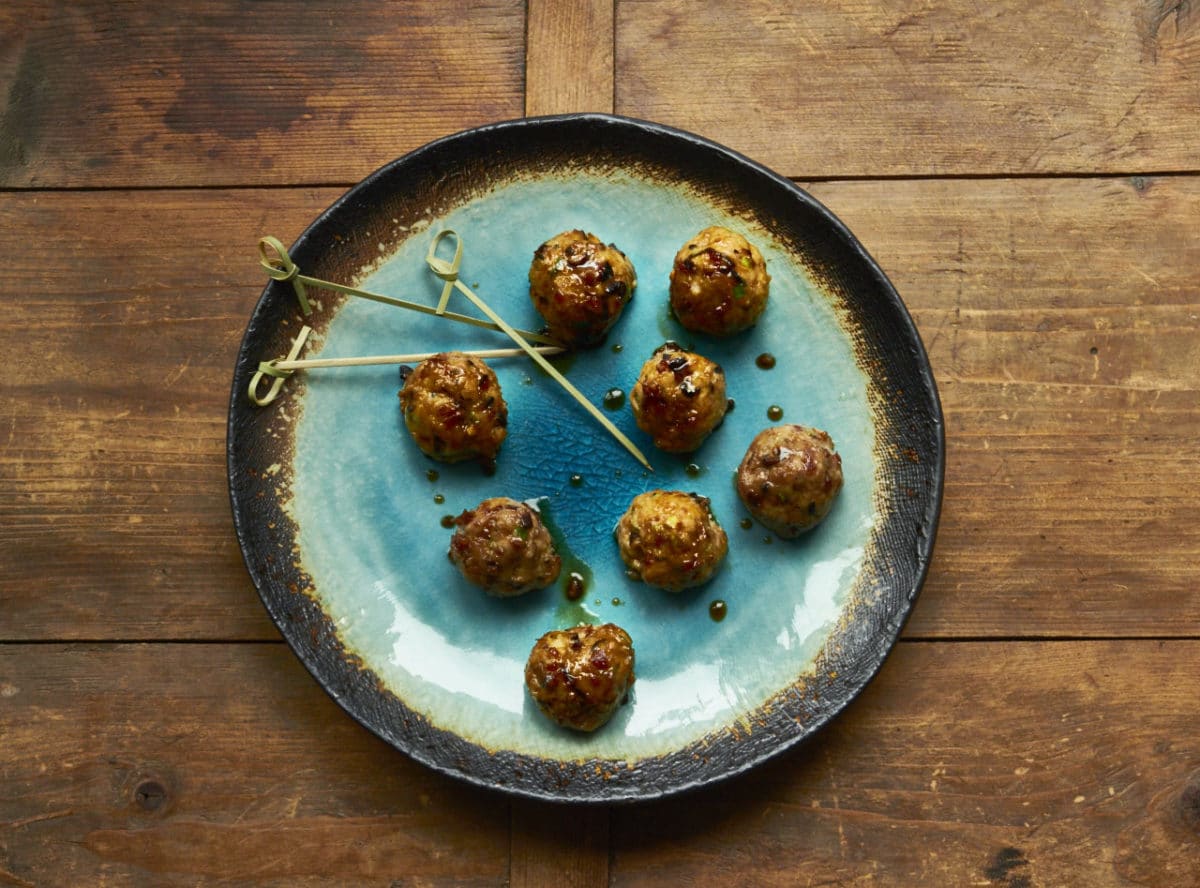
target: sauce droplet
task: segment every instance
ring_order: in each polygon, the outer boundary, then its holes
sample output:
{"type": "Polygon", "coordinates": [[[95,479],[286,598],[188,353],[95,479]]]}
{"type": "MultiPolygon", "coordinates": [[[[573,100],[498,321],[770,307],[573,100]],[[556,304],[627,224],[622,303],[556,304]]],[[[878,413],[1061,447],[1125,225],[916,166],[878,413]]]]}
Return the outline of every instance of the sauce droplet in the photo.
{"type": "Polygon", "coordinates": [[[770,546],[773,542],[773,538],[769,535],[763,537],[763,543],[770,546]]]}
{"type": "Polygon", "coordinates": [[[573,487],[581,487],[584,481],[582,474],[572,474],[569,478],[569,484],[573,487]]]}
{"type": "Polygon", "coordinates": [[[437,470],[433,469],[429,469],[426,474],[427,479],[431,482],[436,482],[439,478],[439,474],[437,470]]]}
{"type": "Polygon", "coordinates": [[[740,525],[742,528],[747,530],[752,528],[754,522],[749,518],[744,518],[740,521],[740,525]]]}
{"type": "Polygon", "coordinates": [[[614,353],[621,353],[623,350],[623,345],[619,343],[612,344],[611,351],[614,353]]]}
{"type": "Polygon", "coordinates": [[[624,602],[618,597],[613,597],[611,600],[611,604],[614,606],[621,606],[624,602]]]}
{"type": "Polygon", "coordinates": [[[436,504],[443,504],[445,501],[445,496],[439,493],[434,495],[433,499],[436,504]]]}
{"type": "Polygon", "coordinates": [[[704,469],[699,465],[695,463],[691,463],[686,466],[685,471],[688,476],[694,478],[700,476],[704,469]]]}
{"type": "Polygon", "coordinates": [[[713,600],[709,607],[709,614],[712,620],[716,622],[722,621],[727,616],[727,606],[724,600],[713,600]]]}
{"type": "Polygon", "coordinates": [[[764,370],[768,370],[773,369],[776,365],[776,359],[774,355],[768,352],[764,352],[755,359],[756,366],[764,370]]]}
{"type": "Polygon", "coordinates": [[[454,527],[456,523],[455,515],[444,515],[440,520],[441,526],[444,528],[449,529],[454,527]]]}
{"type": "Polygon", "coordinates": [[[625,400],[625,392],[619,388],[613,388],[605,392],[602,401],[604,407],[609,410],[617,410],[624,406],[625,400]]]}
{"type": "Polygon", "coordinates": [[[726,413],[731,413],[735,410],[736,406],[735,399],[728,397],[726,407],[726,413]]]}
{"type": "Polygon", "coordinates": [[[778,405],[771,405],[767,411],[767,417],[773,421],[777,421],[783,418],[784,413],[782,408],[778,405]]]}
{"type": "Polygon", "coordinates": [[[565,594],[568,600],[573,601],[577,601],[583,598],[586,590],[586,585],[583,576],[577,572],[571,572],[568,577],[565,586],[565,594]]]}

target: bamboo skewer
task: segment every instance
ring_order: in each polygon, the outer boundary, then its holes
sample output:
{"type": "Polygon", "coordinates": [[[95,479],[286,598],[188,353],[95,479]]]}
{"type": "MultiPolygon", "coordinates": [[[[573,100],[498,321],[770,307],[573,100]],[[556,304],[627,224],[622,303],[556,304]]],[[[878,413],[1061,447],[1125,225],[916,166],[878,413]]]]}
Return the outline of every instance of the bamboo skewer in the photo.
{"type": "Polygon", "coordinates": [[[515,342],[546,372],[554,379],[622,445],[639,463],[652,472],[652,466],[635,444],[606,417],[571,383],[513,328],[506,322],[469,288],[458,279],[457,263],[462,249],[456,249],[455,263],[449,263],[434,255],[438,242],[447,237],[454,237],[457,245],[461,246],[456,232],[448,229],[439,232],[429,249],[426,260],[431,270],[443,280],[451,283],[515,342]]]}
{"type": "MultiPolygon", "coordinates": [[[[269,362],[274,369],[286,371],[355,366],[371,366],[395,364],[418,363],[434,356],[437,352],[407,354],[336,358],[323,358],[292,360],[277,360],[269,362]]],[[[521,348],[505,348],[499,349],[466,350],[460,353],[480,358],[499,358],[521,356],[526,354],[521,348]]],[[[560,346],[538,346],[535,350],[542,355],[553,355],[562,353],[567,350],[560,346]]]]}
{"type": "MultiPolygon", "coordinates": [[[[328,290],[455,321],[486,329],[502,331],[496,324],[481,319],[444,310],[443,299],[439,301],[439,307],[433,307],[316,278],[301,274],[282,243],[274,237],[266,236],[260,239],[258,246],[261,265],[272,279],[293,284],[302,312],[306,316],[312,312],[307,295],[308,287],[328,290]]],[[[548,345],[558,345],[552,338],[544,334],[528,331],[520,331],[527,339],[548,345]]]]}
{"type": "MultiPolygon", "coordinates": [[[[306,317],[312,310],[306,293],[309,286],[330,290],[502,332],[515,342],[520,349],[502,349],[467,352],[482,357],[501,357],[525,353],[576,401],[645,468],[652,472],[653,468],[640,449],[546,359],[545,355],[566,351],[547,335],[514,329],[458,278],[464,245],[455,231],[446,228],[435,236],[425,258],[430,270],[444,283],[436,308],[302,275],[281,242],[272,237],[261,237],[258,246],[261,265],[273,280],[292,283],[302,312],[306,317]],[[489,321],[445,311],[450,295],[456,288],[487,317],[489,321]],[[448,261],[435,255],[439,244],[450,236],[455,240],[454,260],[448,261]],[[530,340],[546,344],[540,348],[531,345],[530,340]]],[[[416,362],[432,356],[428,354],[298,360],[298,356],[312,329],[305,324],[286,358],[262,362],[250,382],[248,394],[251,401],[260,406],[268,405],[277,397],[285,379],[298,369],[355,366],[416,362]],[[259,395],[257,390],[264,376],[275,377],[266,395],[259,395]]]]}
{"type": "MultiPolygon", "coordinates": [[[[259,406],[266,406],[276,399],[284,383],[296,370],[415,363],[428,359],[438,353],[434,352],[394,355],[333,358],[297,359],[311,332],[311,327],[303,325],[286,358],[261,362],[248,387],[248,395],[251,401],[259,406]],[[273,381],[265,394],[259,394],[258,390],[264,377],[272,377],[273,381]]],[[[498,349],[468,350],[462,353],[481,358],[498,358],[523,356],[527,353],[518,347],[498,349]]],[[[539,346],[534,350],[543,354],[558,354],[567,350],[560,346],[539,346]]]]}

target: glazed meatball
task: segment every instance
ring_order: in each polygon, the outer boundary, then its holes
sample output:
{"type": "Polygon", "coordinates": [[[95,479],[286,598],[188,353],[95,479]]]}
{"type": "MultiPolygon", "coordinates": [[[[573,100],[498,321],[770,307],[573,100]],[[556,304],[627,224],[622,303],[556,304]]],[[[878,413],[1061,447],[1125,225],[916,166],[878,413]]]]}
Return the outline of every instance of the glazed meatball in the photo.
{"type": "Polygon", "coordinates": [[[784,425],[765,429],[754,438],[740,464],[736,478],[737,492],[746,507],[757,520],[783,538],[794,538],[816,526],[829,512],[843,484],[841,459],[830,436],[824,431],[797,425],[784,425]]]}
{"type": "Polygon", "coordinates": [[[618,319],[624,307],[630,300],[637,282],[634,268],[626,256],[613,245],[606,245],[594,235],[577,229],[557,235],[545,242],[535,251],[529,274],[531,300],[546,322],[548,334],[567,347],[587,347],[599,344],[618,319]]]}
{"type": "Polygon", "coordinates": [[[715,574],[727,552],[727,536],[711,511],[709,500],[695,493],[655,490],[636,496],[615,529],[621,557],[631,578],[639,579],[652,586],[675,592],[704,584],[715,574]]]}
{"type": "Polygon", "coordinates": [[[698,449],[712,430],[722,422],[728,406],[724,372],[719,365],[698,354],[686,351],[672,341],[658,348],[642,368],[637,382],[630,393],[630,402],[638,427],[651,436],[658,449],[671,453],[687,453],[698,449]]]}
{"type": "Polygon", "coordinates": [[[525,667],[525,683],[532,697],[544,714],[559,725],[581,731],[593,731],[605,724],[624,700],[634,680],[634,653],[630,636],[615,624],[599,625],[582,625],[571,629],[546,632],[534,645],[525,667]]]}
{"type": "Polygon", "coordinates": [[[487,464],[493,462],[506,436],[507,410],[496,375],[481,359],[458,352],[436,354],[418,364],[408,375],[399,396],[405,425],[420,450],[432,458],[449,463],[478,459],[487,464]]]}
{"type": "Polygon", "coordinates": [[[770,277],[760,251],[741,235],[721,227],[709,227],[700,232],[677,253],[670,277],[670,303],[676,317],[684,327],[690,330],[721,336],[737,333],[755,324],[767,305],[770,277]]]}
{"type": "Polygon", "coordinates": [[[448,555],[466,579],[494,597],[512,597],[553,584],[560,572],[561,562],[549,533],[536,510],[527,504],[501,497],[485,499],[475,509],[462,512],[455,521],[458,528],[451,539],[448,555]]]}

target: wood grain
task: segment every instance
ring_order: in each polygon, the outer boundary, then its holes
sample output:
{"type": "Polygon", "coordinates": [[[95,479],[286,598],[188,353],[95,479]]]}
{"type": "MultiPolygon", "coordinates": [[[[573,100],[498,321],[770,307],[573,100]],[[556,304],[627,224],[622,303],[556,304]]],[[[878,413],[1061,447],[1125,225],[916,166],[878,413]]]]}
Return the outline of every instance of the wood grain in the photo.
{"type": "Polygon", "coordinates": [[[569,806],[516,799],[512,802],[513,817],[509,888],[560,888],[565,885],[575,888],[606,888],[609,884],[610,808],[601,806],[593,807],[569,806]]]}
{"type": "Polygon", "coordinates": [[[509,812],[506,798],[439,776],[382,743],[343,713],[307,674],[285,645],[156,645],[0,646],[0,732],[4,746],[0,777],[0,884],[149,886],[215,884],[302,886],[457,884],[499,886],[508,876],[509,812]]]}
{"type": "Polygon", "coordinates": [[[190,7],[101,0],[64,4],[14,0],[0,7],[0,186],[23,187],[352,183],[386,162],[430,140],[470,126],[521,116],[523,106],[524,3],[519,0],[396,4],[375,0],[351,3],[260,4],[215,0],[190,7]]]}
{"type": "Polygon", "coordinates": [[[531,0],[527,5],[526,116],[583,112],[613,112],[614,47],[614,0],[531,0]]]}
{"type": "Polygon", "coordinates": [[[904,1],[884,4],[859,0],[781,4],[766,0],[720,0],[702,5],[654,0],[622,0],[617,7],[616,111],[694,130],[758,159],[786,176],[817,177],[1170,171],[1200,169],[1194,134],[1200,130],[1200,9],[1174,0],[1081,4],[1059,0],[1001,0],[992,3],[904,1]]]}
{"type": "Polygon", "coordinates": [[[234,360],[247,320],[265,281],[254,253],[258,235],[273,231],[288,241],[339,193],[297,189],[280,191],[8,194],[0,197],[0,254],[7,257],[8,292],[19,295],[0,316],[0,335],[5,343],[5,392],[0,444],[0,638],[277,638],[246,574],[232,526],[225,469],[225,425],[234,360]]]}
{"type": "MultiPolygon", "coordinates": [[[[1189,235],[1200,212],[1200,182],[1188,176],[1148,179],[822,183],[813,192],[851,225],[896,283],[928,345],[946,411],[948,451],[946,496],[934,564],[908,631],[912,637],[1194,635],[1200,596],[1194,581],[1200,538],[1200,508],[1186,479],[1196,474],[1195,440],[1200,436],[1200,347],[1197,342],[1199,244],[1189,235]]],[[[0,253],[11,257],[8,272],[13,299],[0,319],[6,350],[6,403],[0,439],[0,639],[275,638],[241,565],[225,495],[224,427],[233,357],[262,282],[251,247],[263,230],[289,238],[338,195],[335,190],[293,190],[0,195],[0,253]],[[196,269],[208,269],[204,293],[195,293],[196,269]]]]}
{"type": "MultiPolygon", "coordinates": [[[[816,741],[750,774],[707,791],[612,811],[613,884],[838,884],[1187,885],[1200,878],[1200,720],[1200,641],[902,643],[864,695],[816,741]]],[[[192,885],[200,881],[277,885],[501,884],[507,879],[508,801],[428,771],[384,746],[335,707],[282,645],[174,644],[80,646],[0,645],[0,732],[6,748],[0,771],[0,868],[20,884],[192,885]]],[[[538,852],[512,861],[512,884],[542,884],[572,872],[585,884],[605,884],[599,869],[606,811],[529,805],[513,813],[514,830],[529,830],[538,852]]]]}
{"type": "Polygon", "coordinates": [[[816,741],[728,785],[620,812],[613,825],[613,885],[628,888],[664,884],[754,886],[837,885],[867,886],[974,885],[1007,888],[1200,884],[1200,721],[1195,706],[1200,687],[1200,643],[1177,642],[955,643],[901,644],[865,694],[816,741]]]}

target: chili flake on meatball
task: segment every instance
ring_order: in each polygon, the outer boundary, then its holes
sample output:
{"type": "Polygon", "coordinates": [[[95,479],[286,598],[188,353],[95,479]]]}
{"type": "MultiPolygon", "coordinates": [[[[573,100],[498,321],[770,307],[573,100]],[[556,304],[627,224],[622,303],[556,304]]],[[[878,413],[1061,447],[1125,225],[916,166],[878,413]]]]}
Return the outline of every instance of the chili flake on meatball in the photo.
{"type": "Polygon", "coordinates": [[[767,304],[770,280],[765,261],[758,249],[741,235],[724,228],[713,226],[701,231],[677,252],[670,277],[670,303],[676,317],[686,329],[726,337],[755,325],[767,304]]]}
{"type": "Polygon", "coordinates": [[[827,515],[843,485],[843,475],[841,459],[830,436],[825,431],[798,425],[782,425],[765,429],[754,438],[741,462],[736,475],[736,487],[743,504],[759,522],[783,538],[795,538],[816,526],[827,515]]]}
{"type": "Polygon", "coordinates": [[[507,410],[496,375],[481,359],[459,352],[448,352],[435,355],[421,362],[409,373],[398,395],[406,428],[421,451],[432,458],[449,463],[478,459],[488,463],[494,460],[506,436],[507,410]]]}
{"type": "Polygon", "coordinates": [[[561,559],[537,510],[526,504],[504,497],[484,499],[475,509],[462,512],[455,521],[457,529],[450,542],[448,556],[467,580],[494,597],[512,597],[551,585],[560,574],[561,559]]]}
{"type": "Polygon", "coordinates": [[[616,321],[631,298],[637,283],[635,271],[627,257],[613,244],[606,245],[594,235],[577,229],[562,233],[546,241],[535,251],[529,273],[531,300],[546,322],[548,334],[567,347],[587,347],[599,344],[616,321]]]}
{"type": "Polygon", "coordinates": [[[704,584],[716,573],[728,550],[727,536],[711,511],[709,499],[697,494],[674,491],[653,490],[636,496],[617,525],[615,533],[621,557],[631,578],[643,580],[648,585],[674,592],[704,584]]]}
{"type": "Polygon", "coordinates": [[[621,628],[612,623],[601,625],[582,625],[571,629],[550,631],[537,640],[531,651],[525,670],[525,684],[533,699],[546,716],[561,726],[584,732],[593,731],[607,723],[626,696],[634,681],[634,652],[630,636],[621,628]]]}
{"type": "Polygon", "coordinates": [[[707,437],[723,420],[728,406],[724,371],[718,364],[698,354],[684,350],[674,342],[668,342],[658,348],[642,368],[637,382],[630,393],[630,402],[638,427],[651,436],[658,449],[671,453],[687,453],[697,450],[707,437]]]}

